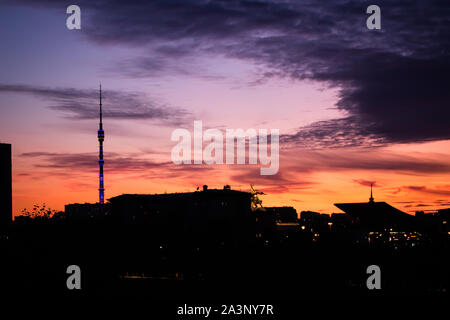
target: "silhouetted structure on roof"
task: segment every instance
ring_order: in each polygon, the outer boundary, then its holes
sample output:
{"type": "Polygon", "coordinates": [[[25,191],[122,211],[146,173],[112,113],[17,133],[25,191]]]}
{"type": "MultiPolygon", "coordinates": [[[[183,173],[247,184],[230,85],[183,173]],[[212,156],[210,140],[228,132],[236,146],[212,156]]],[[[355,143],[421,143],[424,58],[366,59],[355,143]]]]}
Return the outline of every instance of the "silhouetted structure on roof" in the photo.
{"type": "Polygon", "coordinates": [[[385,202],[375,202],[373,196],[371,184],[371,194],[368,202],[364,203],[338,203],[334,205],[352,217],[354,223],[360,224],[362,227],[373,228],[397,227],[406,228],[412,227],[414,217],[400,210],[393,207],[385,202]]]}
{"type": "Polygon", "coordinates": [[[11,148],[11,144],[6,144],[0,143],[0,232],[4,231],[10,224],[12,220],[12,175],[11,148]]]}

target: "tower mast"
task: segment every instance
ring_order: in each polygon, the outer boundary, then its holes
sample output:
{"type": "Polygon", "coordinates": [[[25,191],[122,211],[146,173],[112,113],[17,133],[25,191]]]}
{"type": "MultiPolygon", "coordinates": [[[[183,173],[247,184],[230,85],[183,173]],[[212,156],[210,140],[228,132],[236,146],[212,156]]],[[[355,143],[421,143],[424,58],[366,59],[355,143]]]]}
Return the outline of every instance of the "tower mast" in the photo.
{"type": "Polygon", "coordinates": [[[104,133],[102,121],[102,96],[101,85],[100,83],[99,100],[99,128],[98,132],[99,150],[99,187],[98,192],[99,190],[99,202],[100,204],[104,204],[104,179],[103,168],[104,164],[103,153],[103,149],[104,133]]]}
{"type": "Polygon", "coordinates": [[[369,202],[374,202],[374,200],[372,190],[373,183],[371,183],[371,192],[369,200],[369,202]]]}

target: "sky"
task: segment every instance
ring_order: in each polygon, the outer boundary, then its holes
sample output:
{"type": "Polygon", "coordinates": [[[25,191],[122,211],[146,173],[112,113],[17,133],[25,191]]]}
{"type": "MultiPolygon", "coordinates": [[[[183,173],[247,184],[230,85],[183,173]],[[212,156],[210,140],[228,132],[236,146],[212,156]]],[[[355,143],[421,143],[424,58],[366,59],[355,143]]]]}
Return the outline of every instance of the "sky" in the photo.
{"type": "Polygon", "coordinates": [[[156,193],[193,191],[205,184],[212,188],[221,188],[227,184],[237,190],[248,191],[250,183],[264,193],[263,206],[289,205],[300,211],[339,212],[334,203],[367,201],[373,183],[375,201],[385,201],[408,213],[450,207],[450,20],[450,3],[446,1],[376,1],[381,10],[381,30],[369,30],[366,25],[368,1],[222,0],[159,0],[149,1],[81,0],[74,2],[45,0],[7,1],[0,2],[0,142],[11,143],[13,151],[13,208],[15,216],[36,204],[44,204],[56,210],[63,210],[65,203],[98,202],[98,144],[96,134],[98,127],[98,86],[102,83],[105,137],[105,198],[127,193],[156,193]],[[170,135],[178,127],[193,132],[194,120],[201,120],[205,129],[280,129],[280,161],[278,174],[269,176],[260,176],[260,165],[174,165],[170,153],[175,144],[170,135]],[[66,8],[73,3],[81,8],[81,30],[68,30],[66,8]]]}

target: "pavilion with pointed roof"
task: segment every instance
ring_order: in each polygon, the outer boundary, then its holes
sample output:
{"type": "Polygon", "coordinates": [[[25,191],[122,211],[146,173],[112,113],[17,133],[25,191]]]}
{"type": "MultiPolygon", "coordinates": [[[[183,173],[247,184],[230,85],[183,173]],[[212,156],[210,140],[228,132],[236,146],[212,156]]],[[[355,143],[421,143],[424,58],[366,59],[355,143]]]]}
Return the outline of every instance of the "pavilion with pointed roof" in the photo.
{"type": "Polygon", "coordinates": [[[357,203],[339,203],[333,204],[338,208],[350,216],[354,222],[368,228],[408,228],[413,226],[414,221],[414,217],[392,206],[385,202],[375,202],[374,199],[372,189],[372,183],[371,185],[371,190],[369,202],[357,203]]]}

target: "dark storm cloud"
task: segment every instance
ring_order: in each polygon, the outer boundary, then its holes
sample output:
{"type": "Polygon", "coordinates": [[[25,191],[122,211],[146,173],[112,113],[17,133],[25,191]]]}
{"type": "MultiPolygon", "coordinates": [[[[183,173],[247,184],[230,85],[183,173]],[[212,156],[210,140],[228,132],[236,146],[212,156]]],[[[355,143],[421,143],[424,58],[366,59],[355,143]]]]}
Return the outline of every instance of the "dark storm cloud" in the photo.
{"type": "MultiPolygon", "coordinates": [[[[107,90],[102,90],[103,102],[104,106],[103,111],[104,118],[119,119],[152,119],[161,121],[167,124],[178,124],[183,122],[188,113],[184,110],[165,106],[154,102],[150,100],[142,93],[107,90]]],[[[98,119],[99,90],[85,90],[69,88],[55,88],[39,87],[23,85],[8,85],[0,84],[0,92],[20,93],[29,94],[48,100],[51,104],[49,108],[65,113],[69,118],[80,119],[98,119]]]]}
{"type": "Polygon", "coordinates": [[[384,145],[387,141],[387,138],[374,132],[373,123],[364,123],[356,115],[350,117],[320,121],[315,122],[309,125],[302,127],[296,132],[292,134],[285,134],[280,136],[280,141],[285,146],[293,145],[298,146],[319,149],[323,147],[353,147],[362,145],[375,147],[384,145]]]}
{"type": "MultiPolygon", "coordinates": [[[[318,81],[340,89],[339,99],[336,106],[346,114],[345,118],[325,121],[299,128],[297,133],[284,137],[282,141],[316,146],[377,145],[381,143],[426,141],[450,138],[450,127],[447,120],[450,116],[450,89],[448,77],[450,73],[450,1],[405,1],[401,0],[377,1],[382,13],[381,30],[368,30],[365,25],[366,9],[373,2],[361,1],[289,1],[226,0],[208,1],[204,0],[116,1],[96,0],[80,1],[80,5],[86,18],[83,22],[83,35],[96,43],[134,46],[148,52],[148,57],[135,60],[135,74],[145,74],[146,68],[162,70],[168,66],[173,69],[173,61],[183,62],[185,57],[207,54],[243,59],[264,67],[268,77],[273,75],[318,81]]],[[[20,3],[60,7],[62,2],[33,0],[20,3]]]]}

